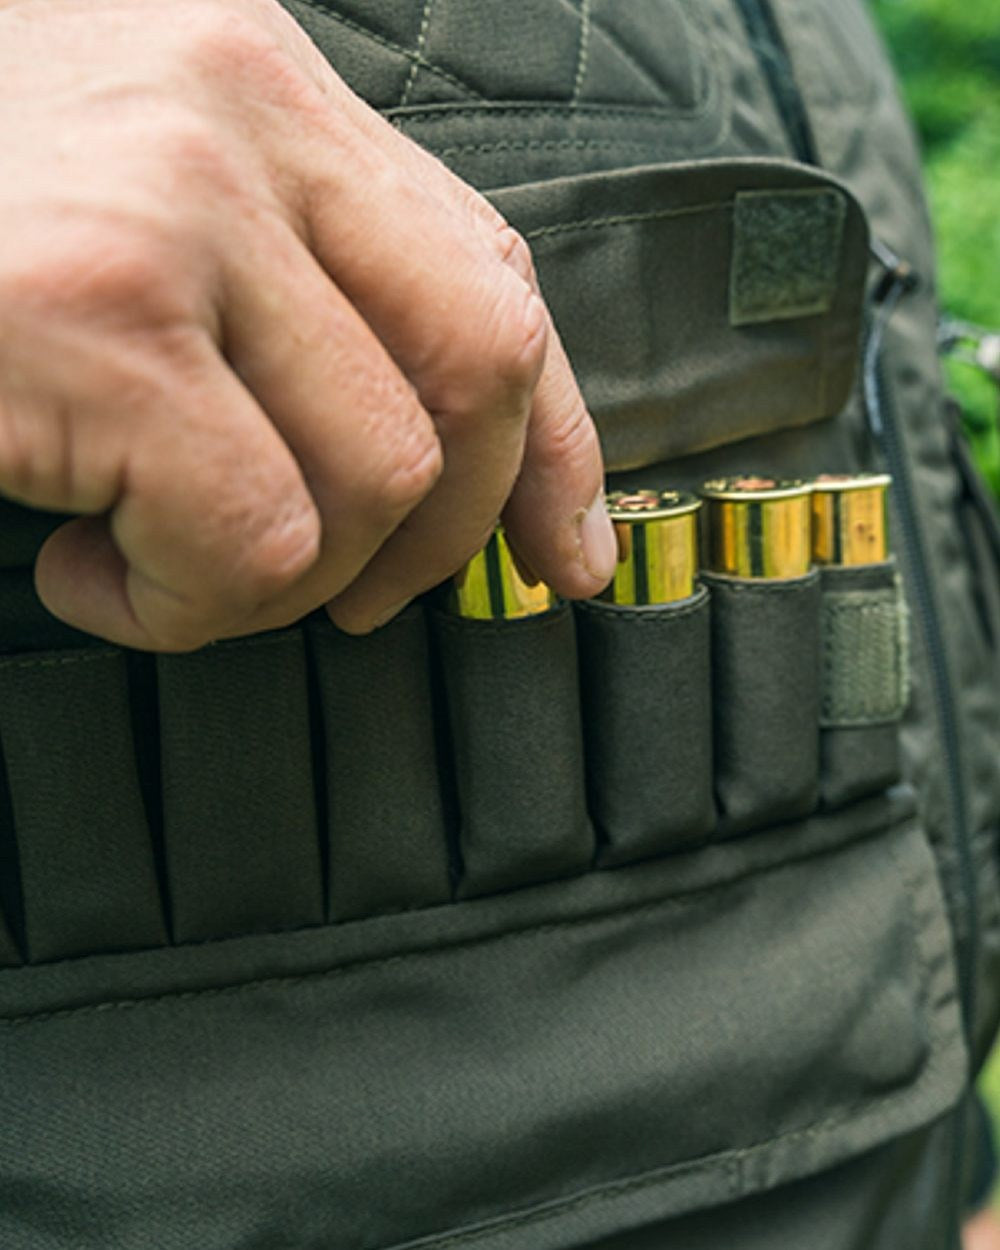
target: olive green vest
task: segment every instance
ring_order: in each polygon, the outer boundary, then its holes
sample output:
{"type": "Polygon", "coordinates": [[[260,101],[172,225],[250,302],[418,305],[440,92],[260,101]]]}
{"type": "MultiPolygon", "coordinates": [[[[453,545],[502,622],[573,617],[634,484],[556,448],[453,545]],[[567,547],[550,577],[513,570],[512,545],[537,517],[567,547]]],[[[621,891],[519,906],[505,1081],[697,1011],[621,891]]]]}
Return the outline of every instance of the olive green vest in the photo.
{"type": "Polygon", "coordinates": [[[170,657],[121,652],[49,619],[31,591],[32,555],[59,519],[3,504],[0,548],[0,1245],[15,1250],[801,1250],[954,1250],[967,1166],[965,1091],[992,1037],[1000,1006],[1000,537],[944,403],[936,358],[933,256],[913,140],[860,0],[286,0],[286,4],[356,91],[491,198],[531,244],[544,292],[600,428],[613,485],[693,488],[710,476],[747,471],[795,478],[879,468],[892,471],[894,565],[749,586],[717,581],[676,608],[639,614],[578,605],[520,622],[459,621],[429,598],[368,639],[342,636],[320,613],[292,629],[170,657]]]}

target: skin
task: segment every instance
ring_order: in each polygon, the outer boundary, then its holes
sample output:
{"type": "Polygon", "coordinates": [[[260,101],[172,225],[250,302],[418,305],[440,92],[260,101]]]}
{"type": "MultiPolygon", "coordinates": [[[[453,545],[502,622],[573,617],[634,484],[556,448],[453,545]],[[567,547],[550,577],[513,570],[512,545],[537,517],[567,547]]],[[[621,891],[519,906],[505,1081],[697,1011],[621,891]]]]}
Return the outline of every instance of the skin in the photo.
{"type": "Polygon", "coordinates": [[[1000,1216],[991,1208],[987,1208],[965,1223],[962,1244],[963,1250],[1000,1250],[1000,1216]]]}
{"type": "Polygon", "coordinates": [[[119,644],[155,650],[187,650],[218,638],[286,625],[322,604],[344,630],[365,633],[458,568],[483,544],[501,514],[520,562],[568,598],[594,595],[613,574],[616,543],[601,500],[603,471],[596,434],[536,285],[527,246],[484,200],[355,97],[289,16],[268,0],[0,0],[0,470],[0,493],[28,504],[75,514],[46,541],[35,566],[38,594],[56,616],[119,644]]]}

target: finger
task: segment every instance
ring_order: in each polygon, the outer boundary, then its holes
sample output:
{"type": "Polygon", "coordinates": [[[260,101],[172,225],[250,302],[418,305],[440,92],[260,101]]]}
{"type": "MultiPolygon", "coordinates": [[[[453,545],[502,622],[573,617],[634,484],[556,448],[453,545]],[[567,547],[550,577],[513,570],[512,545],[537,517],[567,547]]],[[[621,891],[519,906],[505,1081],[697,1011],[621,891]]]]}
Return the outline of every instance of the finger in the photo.
{"type": "Polygon", "coordinates": [[[618,553],[617,540],[604,503],[604,468],[597,432],[579,390],[555,330],[550,334],[547,365],[535,393],[521,469],[503,513],[508,539],[516,554],[540,579],[567,598],[590,598],[606,586],[615,572],[618,553]]]}
{"type": "Polygon", "coordinates": [[[256,238],[256,248],[237,247],[228,261],[223,329],[227,357],[294,454],[317,506],[322,526],[322,543],[316,561],[301,580],[262,608],[245,626],[257,630],[289,623],[340,593],[355,578],[387,538],[435,486],[442,468],[442,451],[437,430],[412,387],[368,325],[285,224],[274,219],[256,238]],[[253,262],[261,253],[269,257],[264,279],[253,262]]]}
{"type": "MultiPolygon", "coordinates": [[[[558,592],[569,597],[588,597],[602,588],[613,574],[617,556],[617,543],[603,503],[604,468],[598,436],[555,330],[548,324],[549,348],[533,400],[520,477],[504,513],[513,547],[558,592]]],[[[373,147],[384,151],[434,198],[443,213],[453,222],[456,233],[474,235],[477,244],[514,272],[531,290],[539,291],[529,247],[487,200],[457,177],[436,158],[406,138],[345,89],[339,89],[339,102],[373,147]]]]}
{"type": "Polygon", "coordinates": [[[544,361],[549,318],[539,297],[509,266],[483,246],[475,234],[407,176],[394,169],[372,179],[352,178],[351,185],[313,201],[309,240],[315,253],[412,383],[433,420],[443,449],[443,473],[431,496],[412,513],[352,585],[331,603],[331,615],[342,628],[355,632],[367,631],[416,594],[453,573],[486,537],[498,516],[520,467],[532,394],[544,361]],[[374,184],[382,194],[369,194],[374,184]]]}
{"type": "MultiPolygon", "coordinates": [[[[350,586],[327,605],[332,619],[345,631],[361,633],[383,624],[415,596],[444,580],[484,545],[509,494],[523,456],[524,431],[530,404],[530,391],[515,380],[506,392],[495,390],[490,402],[477,404],[474,394],[454,410],[434,412],[434,420],[444,451],[443,473],[431,495],[409,515],[350,586]]],[[[537,337],[529,338],[524,351],[531,358],[544,343],[545,321],[540,317],[537,337]]],[[[526,361],[525,369],[536,367],[526,361]]]]}
{"type": "Polygon", "coordinates": [[[84,440],[98,428],[105,441],[107,463],[117,462],[118,495],[107,517],[76,520],[59,528],[43,546],[36,564],[36,585],[43,601],[53,613],[77,627],[123,645],[154,650],[189,650],[217,637],[298,580],[315,559],[319,546],[319,517],[295,461],[270,422],[222,361],[206,336],[189,368],[173,373],[171,384],[124,401],[107,394],[99,423],[89,408],[77,413],[73,424],[84,440]]]}

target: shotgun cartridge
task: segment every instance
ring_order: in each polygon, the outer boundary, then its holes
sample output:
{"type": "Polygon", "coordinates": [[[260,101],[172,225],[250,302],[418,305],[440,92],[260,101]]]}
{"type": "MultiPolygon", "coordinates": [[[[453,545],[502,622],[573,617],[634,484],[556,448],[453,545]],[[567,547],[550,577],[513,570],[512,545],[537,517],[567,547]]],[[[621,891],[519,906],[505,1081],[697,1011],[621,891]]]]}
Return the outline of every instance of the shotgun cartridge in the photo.
{"type": "Polygon", "coordinates": [[[489,541],[452,579],[448,599],[448,608],[453,614],[470,619],[491,620],[517,619],[542,614],[556,606],[557,597],[550,587],[540,582],[533,584],[523,577],[514,559],[502,528],[498,527],[489,541]]]}
{"type": "Polygon", "coordinates": [[[702,502],[693,495],[675,491],[640,490],[632,492],[614,492],[608,496],[608,510],[617,535],[619,556],[613,581],[599,597],[604,601],[620,605],[645,606],[671,603],[688,598],[695,592],[698,567],[698,547],[697,524],[702,502]]]}
{"type": "Polygon", "coordinates": [[[703,548],[705,569],[711,573],[742,579],[788,580],[805,576],[811,568],[811,485],[807,482],[754,475],[741,475],[707,481],[699,491],[705,503],[703,548]]]}
{"type": "Polygon", "coordinates": [[[891,481],[889,474],[873,474],[851,475],[822,475],[814,480],[812,498],[812,558],[817,565],[855,566],[882,563],[889,557],[888,514],[888,493],[891,481]]]}

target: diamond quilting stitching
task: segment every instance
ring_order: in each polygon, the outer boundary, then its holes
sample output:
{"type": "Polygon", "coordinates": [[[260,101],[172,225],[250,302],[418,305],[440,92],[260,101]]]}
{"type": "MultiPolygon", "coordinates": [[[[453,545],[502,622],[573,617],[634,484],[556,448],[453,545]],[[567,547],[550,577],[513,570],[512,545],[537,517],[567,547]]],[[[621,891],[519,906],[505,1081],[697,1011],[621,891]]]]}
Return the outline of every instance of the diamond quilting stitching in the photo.
{"type": "Polygon", "coordinates": [[[413,66],[412,77],[416,78],[416,70],[420,69],[447,82],[471,100],[483,100],[482,96],[467,83],[448,71],[434,64],[423,55],[422,51],[411,49],[369,28],[336,8],[332,0],[300,0],[305,5],[351,31],[409,60],[413,66]]]}

